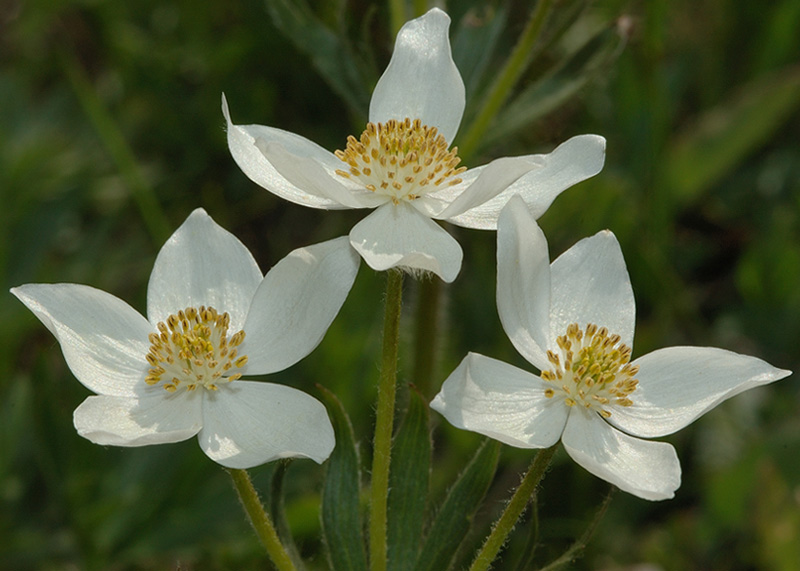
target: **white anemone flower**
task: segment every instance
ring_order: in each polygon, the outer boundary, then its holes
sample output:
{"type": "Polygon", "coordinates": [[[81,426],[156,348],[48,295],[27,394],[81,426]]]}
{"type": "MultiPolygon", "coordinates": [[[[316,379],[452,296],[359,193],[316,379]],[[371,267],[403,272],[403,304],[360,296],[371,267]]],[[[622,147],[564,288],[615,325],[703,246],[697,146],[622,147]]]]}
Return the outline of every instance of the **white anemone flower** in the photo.
{"type": "Polygon", "coordinates": [[[250,252],[237,238],[216,224],[204,210],[196,209],[161,248],[150,277],[147,295],[147,319],[119,298],[89,286],[73,284],[26,284],[11,290],[58,339],[68,366],[79,381],[94,393],[74,410],[74,424],[79,434],[98,445],[137,446],[183,441],[197,434],[201,448],[214,461],[228,468],[248,468],[283,457],[308,457],[321,464],[334,448],[334,433],[323,403],[303,392],[280,384],[241,380],[242,375],[275,373],[295,364],[318,345],[344,301],[357,274],[359,259],[344,237],[293,251],[264,276],[250,252]]]}
{"type": "Polygon", "coordinates": [[[542,373],[536,375],[482,355],[470,353],[446,380],[431,405],[457,427],[477,432],[518,448],[547,448],[560,440],[569,456],[586,470],[629,493],[651,501],[671,498],[680,484],[681,469],[674,447],[667,443],[640,439],[665,436],[680,430],[722,401],[753,387],[779,380],[790,374],[759,359],[712,347],[675,347],[660,349],[631,361],[636,305],[619,243],[611,232],[603,231],[579,242],[550,264],[545,237],[523,203],[514,198],[502,212],[498,227],[498,268],[497,305],[502,324],[516,350],[542,373]]]}
{"type": "Polygon", "coordinates": [[[229,149],[238,165],[251,180],[282,198],[301,205],[321,209],[368,208],[376,209],[353,227],[350,233],[351,244],[375,271],[396,267],[435,273],[448,283],[454,280],[460,270],[463,254],[458,242],[432,219],[447,221],[468,228],[495,229],[499,212],[512,195],[519,194],[538,218],[561,191],[601,171],[605,154],[605,139],[595,135],[574,136],[549,154],[502,158],[470,170],[460,165],[457,148],[450,148],[461,121],[465,105],[465,86],[452,58],[448,35],[450,20],[446,13],[436,8],[426,14],[405,24],[398,34],[391,61],[373,91],[367,127],[359,137],[349,136],[345,149],[332,153],[302,136],[267,126],[233,124],[223,95],[229,149]]]}

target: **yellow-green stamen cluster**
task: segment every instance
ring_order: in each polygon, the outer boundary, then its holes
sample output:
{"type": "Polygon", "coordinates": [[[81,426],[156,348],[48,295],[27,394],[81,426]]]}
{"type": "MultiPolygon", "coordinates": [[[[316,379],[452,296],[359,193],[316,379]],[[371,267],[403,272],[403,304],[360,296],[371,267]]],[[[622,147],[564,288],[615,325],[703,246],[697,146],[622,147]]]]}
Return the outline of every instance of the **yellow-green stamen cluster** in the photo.
{"type": "Polygon", "coordinates": [[[219,314],[214,308],[202,306],[198,309],[190,307],[169,316],[166,321],[157,323],[158,332],[148,335],[151,346],[146,358],[151,367],[144,380],[151,386],[163,381],[163,388],[169,392],[174,392],[181,388],[192,391],[200,387],[215,391],[219,382],[230,382],[242,377],[241,373],[228,374],[231,369],[244,367],[248,356],[239,356],[237,348],[245,338],[245,331],[239,331],[228,338],[227,333],[231,318],[228,313],[219,314]]]}
{"type": "Polygon", "coordinates": [[[458,167],[460,159],[457,155],[457,147],[449,151],[447,142],[436,128],[423,125],[419,119],[413,120],[407,118],[402,121],[390,120],[385,123],[368,123],[359,140],[349,135],[345,151],[336,150],[336,156],[349,166],[347,170],[336,169],[336,173],[342,177],[358,179],[370,191],[388,196],[396,204],[403,200],[411,201],[441,185],[454,185],[463,181],[458,177],[467,167],[458,167]]]}
{"type": "Polygon", "coordinates": [[[612,414],[607,408],[611,405],[627,407],[633,404],[629,396],[636,388],[639,382],[634,378],[640,367],[630,364],[631,349],[622,342],[620,335],[612,334],[604,327],[599,328],[593,324],[588,324],[584,330],[579,329],[578,324],[574,323],[568,326],[566,334],[557,338],[558,353],[548,350],[547,356],[553,368],[542,372],[541,378],[556,386],[545,390],[545,396],[551,398],[558,394],[564,397],[564,402],[569,406],[580,405],[597,412],[606,419],[612,414]]]}

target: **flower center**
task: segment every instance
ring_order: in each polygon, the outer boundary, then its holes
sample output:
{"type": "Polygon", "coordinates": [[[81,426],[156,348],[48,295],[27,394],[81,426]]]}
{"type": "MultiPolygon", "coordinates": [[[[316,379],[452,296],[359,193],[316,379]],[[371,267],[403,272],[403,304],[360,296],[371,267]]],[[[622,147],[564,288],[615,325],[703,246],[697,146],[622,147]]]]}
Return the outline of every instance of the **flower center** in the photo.
{"type": "Polygon", "coordinates": [[[606,419],[612,414],[607,407],[613,405],[627,407],[633,404],[629,396],[636,388],[639,382],[634,378],[640,367],[630,364],[631,348],[620,342],[621,337],[615,334],[610,335],[606,328],[590,324],[583,331],[574,323],[568,326],[566,334],[557,338],[558,353],[548,350],[547,356],[553,368],[542,372],[541,378],[556,386],[545,390],[545,397],[552,398],[557,394],[561,395],[568,406],[580,405],[597,412],[606,419]]]}
{"type": "Polygon", "coordinates": [[[385,124],[368,123],[359,140],[349,135],[345,151],[337,150],[335,155],[349,166],[348,170],[335,170],[337,174],[346,178],[356,178],[369,190],[387,196],[396,204],[403,200],[411,201],[442,185],[454,185],[462,182],[458,175],[465,171],[466,167],[457,167],[460,161],[456,147],[449,151],[446,139],[435,128],[423,125],[419,119],[413,120],[407,118],[402,121],[390,120],[385,124]]]}
{"type": "Polygon", "coordinates": [[[239,331],[228,338],[227,333],[231,318],[228,313],[219,314],[214,308],[202,306],[198,309],[190,307],[169,316],[166,321],[157,323],[158,333],[150,333],[149,338],[151,346],[146,358],[151,367],[145,379],[146,384],[156,385],[163,380],[163,388],[169,392],[174,392],[183,387],[190,392],[199,387],[215,391],[219,382],[229,382],[241,378],[241,373],[227,374],[233,367],[240,368],[248,361],[247,356],[239,356],[236,347],[241,344],[245,336],[244,331],[239,331]]]}

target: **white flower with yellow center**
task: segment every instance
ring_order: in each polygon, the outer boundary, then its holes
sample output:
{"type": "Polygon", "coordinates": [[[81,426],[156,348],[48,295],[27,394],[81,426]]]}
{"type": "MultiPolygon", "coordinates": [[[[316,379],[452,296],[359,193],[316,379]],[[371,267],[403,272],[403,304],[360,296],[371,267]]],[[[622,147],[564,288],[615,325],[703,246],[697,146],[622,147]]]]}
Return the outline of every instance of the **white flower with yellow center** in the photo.
{"type": "Polygon", "coordinates": [[[447,379],[431,405],[457,427],[474,431],[519,448],[546,448],[561,440],[566,452],[585,469],[625,491],[648,500],[668,499],[679,486],[681,472],[676,452],[670,444],[639,439],[664,436],[681,429],[724,400],[750,388],[780,379],[790,374],[759,359],[716,348],[698,347],[675,347],[658,350],[631,361],[636,305],[619,243],[609,230],[579,242],[550,264],[544,236],[523,202],[514,197],[502,212],[498,226],[498,268],[497,305],[503,328],[520,354],[542,372],[539,376],[482,355],[470,353],[447,379]]]}
{"type": "Polygon", "coordinates": [[[282,198],[302,205],[320,209],[371,208],[376,209],[350,231],[350,242],[372,269],[381,270],[397,267],[434,272],[445,281],[452,282],[459,272],[463,254],[457,241],[431,219],[444,220],[467,228],[495,229],[499,213],[511,195],[520,194],[536,217],[541,215],[561,191],[601,171],[604,162],[605,140],[595,134],[572,137],[549,154],[498,159],[486,165],[470,169],[461,166],[456,148],[450,148],[462,118],[465,105],[465,86],[452,58],[448,35],[450,20],[445,12],[435,8],[423,16],[407,22],[399,32],[390,64],[375,87],[369,110],[369,122],[360,137],[349,136],[345,148],[333,154],[300,135],[261,125],[233,125],[224,96],[222,109],[228,123],[227,132],[229,148],[238,165],[251,180],[282,198]]]}
{"type": "Polygon", "coordinates": [[[72,284],[27,284],[11,290],[57,338],[69,367],[78,380],[97,395],[88,397],[74,412],[74,424],[80,435],[99,445],[136,446],[183,441],[197,434],[201,448],[214,461],[229,468],[248,468],[282,457],[307,457],[322,463],[334,448],[334,432],[322,402],[296,389],[272,383],[242,380],[243,375],[276,373],[298,362],[318,345],[347,296],[357,273],[359,260],[345,237],[293,251],[264,276],[249,251],[238,239],[215,223],[202,209],[196,209],[161,248],[151,274],[147,294],[147,319],[116,296],[88,286],[72,284]]]}

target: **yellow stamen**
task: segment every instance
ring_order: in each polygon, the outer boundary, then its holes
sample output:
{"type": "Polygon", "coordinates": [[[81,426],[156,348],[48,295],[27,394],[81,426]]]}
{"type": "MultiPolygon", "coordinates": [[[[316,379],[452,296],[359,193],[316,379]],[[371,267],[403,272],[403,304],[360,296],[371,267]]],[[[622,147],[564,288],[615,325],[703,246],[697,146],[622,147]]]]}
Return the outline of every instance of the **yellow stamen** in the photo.
{"type": "Polygon", "coordinates": [[[586,408],[597,412],[604,418],[609,418],[612,414],[609,408],[615,406],[628,407],[633,405],[633,401],[628,397],[637,389],[638,381],[634,378],[640,367],[629,363],[632,352],[630,348],[621,342],[621,336],[617,334],[610,334],[607,328],[589,323],[583,331],[574,323],[568,326],[565,334],[555,339],[560,353],[548,350],[547,357],[552,366],[551,370],[542,371],[541,378],[548,383],[559,383],[557,387],[544,389],[545,397],[552,398],[557,394],[563,395],[565,405],[572,407],[579,403],[586,408]]]}
{"type": "Polygon", "coordinates": [[[350,168],[334,170],[336,174],[345,178],[355,178],[362,183],[367,190],[385,195],[397,205],[401,201],[414,201],[425,194],[430,183],[435,187],[456,185],[463,181],[457,176],[467,170],[464,166],[459,167],[460,159],[455,148],[448,150],[448,143],[435,127],[424,126],[419,119],[413,120],[407,118],[399,121],[392,119],[384,123],[368,123],[359,139],[349,135],[345,150],[337,150],[334,154],[350,168]]]}
{"type": "Polygon", "coordinates": [[[219,390],[215,382],[225,375],[224,380],[229,382],[241,378],[241,373],[226,375],[230,369],[243,367],[248,359],[246,355],[238,355],[237,347],[244,341],[245,331],[239,331],[228,337],[227,332],[231,320],[228,313],[219,313],[212,307],[201,306],[200,308],[189,307],[170,315],[156,326],[160,334],[152,333],[148,336],[151,346],[145,358],[150,367],[144,381],[150,385],[156,385],[164,380],[163,388],[172,394],[182,387],[189,391],[193,391],[200,387],[213,391],[219,390]]]}

